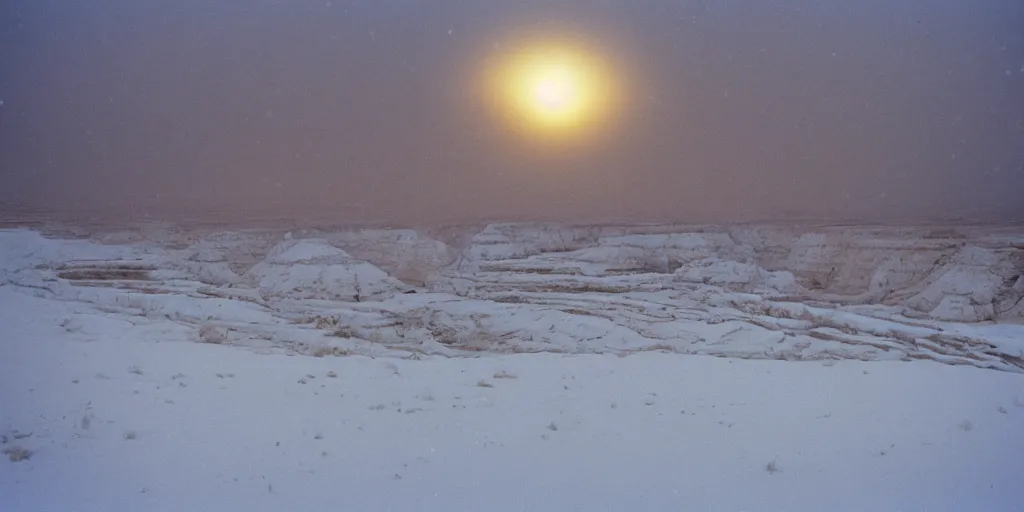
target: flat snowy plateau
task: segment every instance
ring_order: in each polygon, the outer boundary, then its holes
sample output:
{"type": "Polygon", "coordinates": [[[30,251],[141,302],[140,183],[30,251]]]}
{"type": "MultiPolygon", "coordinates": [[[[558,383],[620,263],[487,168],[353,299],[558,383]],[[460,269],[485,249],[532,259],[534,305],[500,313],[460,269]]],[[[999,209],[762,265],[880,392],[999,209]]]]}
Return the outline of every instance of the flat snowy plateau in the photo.
{"type": "Polygon", "coordinates": [[[496,224],[425,230],[355,229],[233,229],[148,225],[119,230],[40,226],[0,230],[0,511],[317,511],[442,510],[1021,511],[1024,503],[1024,228],[960,227],[585,225],[496,224]]]}

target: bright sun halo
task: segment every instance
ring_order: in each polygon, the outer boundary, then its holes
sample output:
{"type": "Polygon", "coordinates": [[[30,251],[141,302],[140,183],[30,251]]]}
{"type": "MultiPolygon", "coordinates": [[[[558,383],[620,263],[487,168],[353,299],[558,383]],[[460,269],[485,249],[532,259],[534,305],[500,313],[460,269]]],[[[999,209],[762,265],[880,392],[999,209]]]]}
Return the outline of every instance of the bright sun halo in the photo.
{"type": "Polygon", "coordinates": [[[532,109],[536,110],[536,114],[549,121],[568,118],[586,102],[587,92],[580,85],[579,81],[572,69],[564,66],[553,66],[549,68],[537,70],[535,76],[531,77],[531,83],[525,92],[529,94],[528,100],[532,109]]]}
{"type": "Polygon", "coordinates": [[[595,56],[579,48],[564,45],[539,43],[519,47],[502,58],[496,72],[491,76],[490,89],[500,109],[521,128],[550,135],[556,133],[567,134],[591,130],[611,110],[612,90],[611,75],[595,56]]]}

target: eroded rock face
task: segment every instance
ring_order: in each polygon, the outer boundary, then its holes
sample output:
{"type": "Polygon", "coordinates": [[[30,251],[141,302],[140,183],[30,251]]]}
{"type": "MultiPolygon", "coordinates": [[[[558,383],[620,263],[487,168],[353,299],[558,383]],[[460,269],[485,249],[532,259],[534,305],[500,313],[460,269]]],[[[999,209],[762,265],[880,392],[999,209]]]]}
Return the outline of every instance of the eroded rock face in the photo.
{"type": "Polygon", "coordinates": [[[380,300],[405,290],[405,286],[382,270],[367,262],[355,259],[344,251],[333,246],[323,239],[284,240],[272,249],[262,261],[251,268],[246,276],[252,281],[263,299],[312,299],[346,301],[380,300]]]}
{"type": "MultiPolygon", "coordinates": [[[[512,273],[546,276],[549,281],[584,281],[593,277],[617,278],[616,286],[622,286],[621,275],[670,274],[679,282],[715,285],[738,291],[847,305],[881,304],[903,308],[911,315],[944,320],[969,322],[1021,318],[1024,282],[1024,235],[1015,245],[1013,237],[964,235],[952,230],[937,231],[908,228],[821,228],[809,231],[782,227],[701,228],[679,233],[665,227],[608,227],[541,229],[527,225],[502,224],[488,227],[473,238],[459,267],[446,269],[450,282],[461,282],[465,294],[482,287],[492,289],[509,281],[501,276],[512,273]]],[[[646,286],[649,279],[635,278],[638,290],[646,286]]]]}
{"type": "Polygon", "coordinates": [[[690,263],[676,270],[675,274],[685,282],[710,284],[726,288],[768,295],[790,295],[805,292],[797,283],[793,274],[787,271],[768,271],[754,264],[712,259],[706,259],[690,263]]]}
{"type": "Polygon", "coordinates": [[[919,284],[924,288],[906,300],[905,304],[935,319],[973,322],[998,319],[1012,314],[1012,310],[1004,309],[1004,303],[1018,301],[1023,295],[1013,287],[1019,278],[1020,269],[1015,268],[1009,259],[993,250],[972,246],[968,246],[958,251],[945,261],[933,268],[932,272],[919,284]]]}
{"type": "Polygon", "coordinates": [[[1024,230],[1004,232],[980,229],[934,231],[911,228],[743,226],[573,226],[497,224],[483,228],[447,229],[439,237],[413,230],[224,231],[203,235],[175,232],[175,244],[126,237],[127,245],[42,237],[31,231],[0,232],[0,284],[30,295],[80,303],[96,311],[68,318],[65,328],[84,337],[113,335],[93,325],[100,319],[130,323],[142,315],[156,329],[182,329],[195,340],[321,354],[421,353],[459,355],[481,350],[503,352],[546,351],[573,353],[661,350],[735,357],[795,359],[926,359],[1024,372],[1024,230]]]}

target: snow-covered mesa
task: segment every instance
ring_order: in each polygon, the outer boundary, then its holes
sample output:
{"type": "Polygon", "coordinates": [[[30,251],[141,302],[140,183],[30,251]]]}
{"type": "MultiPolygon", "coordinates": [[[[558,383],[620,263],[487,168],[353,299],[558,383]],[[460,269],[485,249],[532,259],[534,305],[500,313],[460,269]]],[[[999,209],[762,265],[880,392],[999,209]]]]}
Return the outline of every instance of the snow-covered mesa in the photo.
{"type": "Polygon", "coordinates": [[[195,338],[260,349],[312,354],[468,355],[477,352],[627,353],[650,350],[764,359],[930,360],[1015,371],[1024,369],[1024,235],[1002,230],[973,228],[791,228],[776,226],[712,227],[660,226],[623,227],[498,224],[475,229],[244,231],[201,232],[167,228],[144,239],[131,232],[106,232],[76,239],[51,238],[30,229],[0,232],[2,282],[21,292],[82,305],[65,323],[81,337],[91,336],[90,323],[118,318],[138,323],[169,321],[195,338]]]}

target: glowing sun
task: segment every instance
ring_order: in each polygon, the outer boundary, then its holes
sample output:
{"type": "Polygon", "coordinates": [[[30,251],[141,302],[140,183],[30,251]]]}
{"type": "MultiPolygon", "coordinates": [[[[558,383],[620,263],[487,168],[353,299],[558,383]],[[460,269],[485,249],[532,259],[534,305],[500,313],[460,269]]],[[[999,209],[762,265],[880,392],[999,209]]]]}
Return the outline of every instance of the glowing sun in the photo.
{"type": "Polygon", "coordinates": [[[491,69],[488,81],[490,96],[500,111],[519,128],[533,132],[542,132],[547,135],[579,133],[593,130],[612,110],[615,87],[608,66],[593,53],[573,45],[553,43],[534,43],[519,46],[501,57],[498,65],[491,69]]]}

